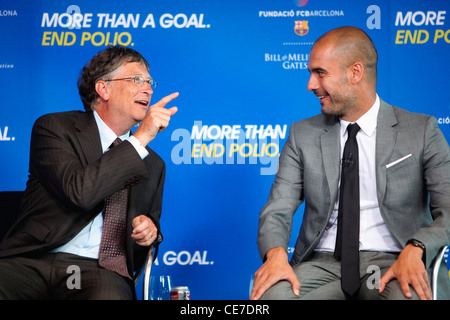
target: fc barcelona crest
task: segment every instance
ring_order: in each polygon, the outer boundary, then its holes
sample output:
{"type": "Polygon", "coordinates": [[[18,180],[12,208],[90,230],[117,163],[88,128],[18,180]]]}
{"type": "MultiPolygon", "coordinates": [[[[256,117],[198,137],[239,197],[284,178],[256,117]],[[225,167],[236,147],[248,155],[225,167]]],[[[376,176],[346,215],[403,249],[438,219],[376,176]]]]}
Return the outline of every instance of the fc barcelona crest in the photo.
{"type": "Polygon", "coordinates": [[[308,21],[295,21],[295,23],[294,30],[296,34],[300,36],[304,36],[304,35],[308,34],[309,30],[308,21]]]}

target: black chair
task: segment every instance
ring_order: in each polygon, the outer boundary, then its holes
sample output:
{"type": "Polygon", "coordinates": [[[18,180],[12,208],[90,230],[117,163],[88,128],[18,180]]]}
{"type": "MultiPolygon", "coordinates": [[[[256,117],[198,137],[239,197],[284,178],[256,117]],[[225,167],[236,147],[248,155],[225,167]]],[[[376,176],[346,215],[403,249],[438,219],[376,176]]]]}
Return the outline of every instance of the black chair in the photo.
{"type": "MultiPolygon", "coordinates": [[[[20,206],[25,191],[0,191],[0,241],[2,240],[8,231],[12,226],[16,220],[19,213],[20,206]]],[[[146,260],[144,264],[135,274],[134,281],[136,286],[137,285],[141,275],[144,271],[143,288],[143,300],[148,300],[150,277],[153,262],[154,258],[154,248],[155,247],[151,246],[147,255],[146,260]]]]}
{"type": "Polygon", "coordinates": [[[0,193],[0,240],[2,240],[8,231],[12,226],[16,220],[19,212],[19,209],[24,192],[25,191],[4,191],[0,193]]]}

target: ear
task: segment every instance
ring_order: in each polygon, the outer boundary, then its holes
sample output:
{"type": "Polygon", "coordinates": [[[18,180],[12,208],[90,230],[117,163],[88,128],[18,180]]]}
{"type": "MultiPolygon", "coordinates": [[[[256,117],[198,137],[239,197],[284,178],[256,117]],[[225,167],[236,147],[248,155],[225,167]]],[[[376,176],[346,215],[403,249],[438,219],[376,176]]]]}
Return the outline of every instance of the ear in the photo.
{"type": "Polygon", "coordinates": [[[98,80],[95,85],[95,89],[98,94],[103,100],[108,101],[109,99],[109,89],[105,81],[101,80],[98,80]]]}
{"type": "Polygon", "coordinates": [[[350,77],[350,81],[352,84],[356,84],[363,78],[364,72],[365,71],[364,68],[363,64],[359,62],[354,62],[349,68],[350,77]]]}

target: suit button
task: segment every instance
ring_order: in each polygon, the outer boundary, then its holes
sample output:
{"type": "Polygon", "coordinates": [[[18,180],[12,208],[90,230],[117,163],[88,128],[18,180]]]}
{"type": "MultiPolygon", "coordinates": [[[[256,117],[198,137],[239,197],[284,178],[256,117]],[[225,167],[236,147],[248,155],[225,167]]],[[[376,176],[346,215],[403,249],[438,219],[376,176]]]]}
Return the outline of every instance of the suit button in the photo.
{"type": "Polygon", "coordinates": [[[319,237],[320,233],[320,231],[317,231],[316,236],[317,237],[319,237]]]}

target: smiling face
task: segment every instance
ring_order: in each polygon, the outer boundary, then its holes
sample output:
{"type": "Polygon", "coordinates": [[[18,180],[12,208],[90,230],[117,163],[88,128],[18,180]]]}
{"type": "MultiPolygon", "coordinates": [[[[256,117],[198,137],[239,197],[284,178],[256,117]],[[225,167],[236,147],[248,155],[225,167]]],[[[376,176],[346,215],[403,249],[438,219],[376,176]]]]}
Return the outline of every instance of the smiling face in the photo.
{"type": "Polygon", "coordinates": [[[120,136],[128,131],[134,126],[143,120],[147,112],[153,91],[148,82],[144,81],[143,84],[136,83],[131,79],[117,80],[125,78],[132,78],[139,76],[146,80],[151,78],[145,65],[137,62],[132,62],[123,64],[105,80],[100,80],[97,82],[96,89],[100,97],[95,109],[108,126],[120,136]]]}
{"type": "MultiPolygon", "coordinates": [[[[131,117],[134,121],[138,122],[142,121],[147,111],[153,91],[149,84],[145,82],[141,85],[136,83],[132,80],[120,80],[107,82],[110,88],[110,98],[108,102],[113,110],[125,117],[131,117]]],[[[126,63],[119,68],[112,79],[134,78],[136,76],[142,76],[145,80],[150,79],[149,73],[144,65],[139,63],[134,62],[132,63],[126,63]]]]}
{"type": "Polygon", "coordinates": [[[376,49],[371,39],[363,30],[353,27],[341,27],[332,30],[323,35],[315,42],[310,53],[308,68],[311,74],[307,87],[311,91],[320,99],[322,113],[335,116],[350,122],[354,122],[371,108],[376,99],[377,62],[378,58],[376,49]]]}
{"type": "Polygon", "coordinates": [[[352,110],[356,99],[354,90],[349,79],[349,71],[347,67],[342,65],[342,61],[340,61],[339,56],[335,52],[334,47],[326,44],[316,44],[311,51],[308,67],[311,74],[307,87],[308,90],[313,92],[320,99],[320,103],[322,107],[322,113],[337,116],[343,118],[352,110]]]}

